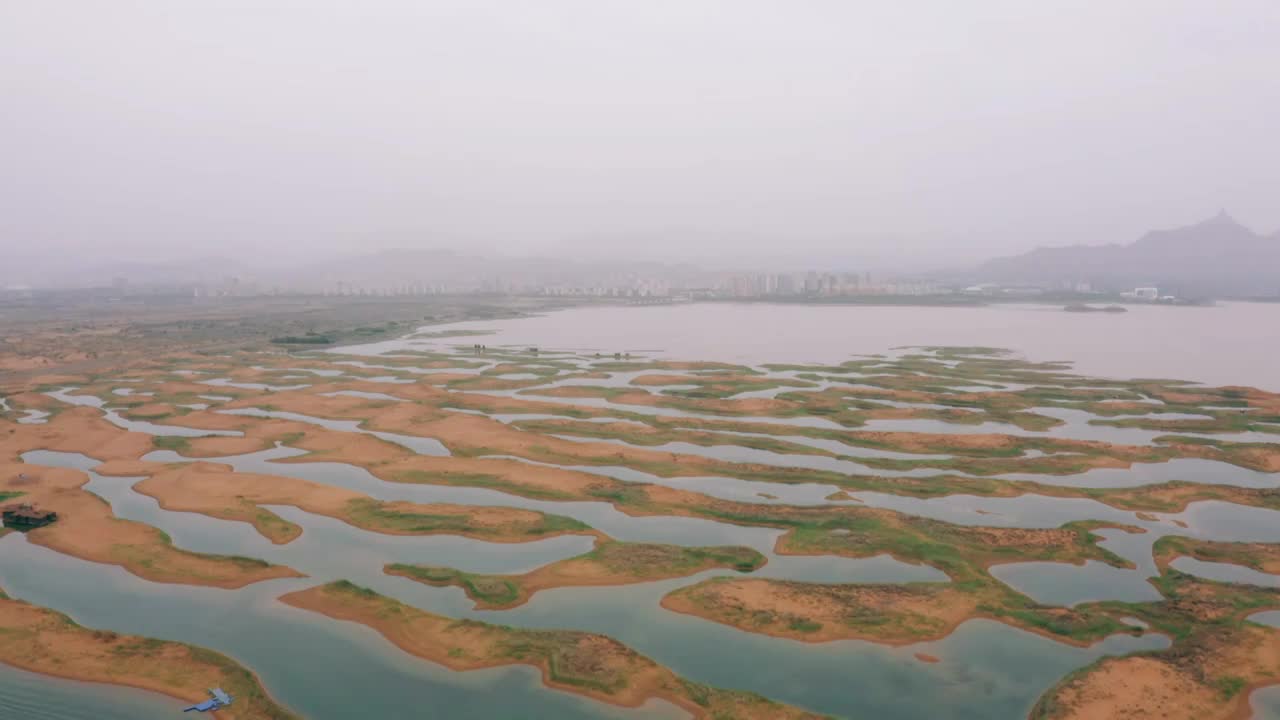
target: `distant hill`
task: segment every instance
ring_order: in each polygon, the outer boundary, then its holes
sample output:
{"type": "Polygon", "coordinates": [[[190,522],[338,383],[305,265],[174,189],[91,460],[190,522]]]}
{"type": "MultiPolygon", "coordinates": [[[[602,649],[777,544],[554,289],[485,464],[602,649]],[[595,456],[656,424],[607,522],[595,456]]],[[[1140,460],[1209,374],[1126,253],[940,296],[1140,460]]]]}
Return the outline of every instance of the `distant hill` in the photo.
{"type": "Polygon", "coordinates": [[[1261,235],[1238,223],[1224,211],[1206,221],[1176,229],[1152,231],[1128,245],[1082,246],[1040,248],[1024,254],[990,260],[972,272],[971,277],[976,281],[1039,284],[1091,283],[1097,289],[1120,290],[1149,285],[1160,287],[1161,291],[1188,297],[1219,296],[1273,296],[1280,292],[1280,234],[1261,235]]]}
{"type": "Polygon", "coordinates": [[[118,279],[135,286],[184,286],[221,282],[228,277],[243,276],[251,272],[252,266],[236,260],[212,256],[186,260],[139,261],[119,260],[107,260],[91,255],[82,256],[72,253],[45,256],[13,254],[6,253],[5,262],[0,267],[0,287],[7,285],[26,285],[39,288],[72,288],[107,287],[118,279]]]}
{"type": "Polygon", "coordinates": [[[521,291],[546,286],[624,285],[636,279],[657,278],[683,285],[696,284],[709,274],[691,265],[597,259],[580,261],[551,257],[523,256],[519,257],[469,254],[443,249],[388,249],[328,258],[300,252],[292,261],[243,262],[219,257],[154,262],[104,261],[71,257],[58,262],[27,260],[7,264],[8,269],[18,268],[21,272],[5,272],[6,266],[0,265],[0,290],[9,285],[47,288],[71,288],[108,287],[117,281],[134,290],[160,287],[186,289],[199,286],[211,292],[266,291],[276,288],[314,292],[361,289],[384,290],[431,288],[453,291],[521,291]]]}
{"type": "Polygon", "coordinates": [[[516,291],[544,286],[612,284],[635,278],[660,277],[670,281],[684,282],[705,276],[704,272],[692,266],[645,262],[611,261],[577,261],[550,257],[528,256],[515,257],[470,255],[442,249],[389,249],[366,254],[301,263],[291,268],[278,269],[271,275],[289,287],[318,291],[335,289],[340,284],[355,287],[441,286],[455,290],[516,291]]]}

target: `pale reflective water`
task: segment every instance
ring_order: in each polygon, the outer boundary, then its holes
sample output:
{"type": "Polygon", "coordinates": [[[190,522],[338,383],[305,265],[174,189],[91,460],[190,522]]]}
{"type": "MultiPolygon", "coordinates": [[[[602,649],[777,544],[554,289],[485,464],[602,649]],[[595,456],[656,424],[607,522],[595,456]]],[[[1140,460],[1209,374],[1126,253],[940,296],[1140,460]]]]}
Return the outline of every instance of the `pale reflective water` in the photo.
{"type": "MultiPolygon", "coordinates": [[[[994,708],[1021,714],[1056,677],[1100,654],[1163,646],[1164,639],[1116,637],[1088,651],[1071,648],[994,623],[973,620],[944,641],[894,649],[854,641],[816,646],[754,635],[660,609],[657,602],[666,591],[719,573],[634,586],[554,590],[540,593],[527,606],[502,613],[475,611],[459,589],[429,587],[380,573],[383,562],[447,562],[478,572],[518,572],[586,550],[585,538],[559,538],[512,547],[448,537],[388,537],[362,532],[337,521],[285,507],[270,508],[305,529],[301,538],[285,546],[273,546],[242,524],[161,510],[154,500],[133,493],[130,479],[93,476],[89,489],[105,497],[119,515],[163,528],[179,547],[206,552],[245,553],[288,564],[312,575],[311,579],[264,582],[236,592],[162,585],[141,581],[118,568],[93,565],[26,544],[19,535],[0,540],[0,585],[19,597],[67,611],[87,625],[194,642],[224,651],[252,665],[276,697],[312,717],[349,717],[356,707],[390,714],[428,698],[435,703],[466,703],[467,711],[449,716],[611,717],[614,709],[541,688],[534,673],[514,669],[458,674],[406,658],[365,629],[332,624],[271,601],[284,591],[343,576],[414,605],[451,615],[531,627],[572,627],[607,633],[697,680],[751,689],[839,716],[860,716],[869,707],[901,718],[934,717],[945,707],[953,717],[983,717],[994,708]],[[310,690],[317,677],[341,678],[342,696],[310,690]],[[923,665],[910,658],[913,650],[949,658],[938,666],[923,665]]],[[[778,531],[682,518],[629,518],[600,503],[545,503],[559,509],[585,505],[583,518],[621,538],[697,543],[740,543],[770,550],[778,531]]],[[[864,560],[777,557],[759,574],[807,580],[871,582],[945,579],[935,570],[905,565],[885,557],[864,560]]],[[[354,467],[331,464],[272,464],[266,457],[295,454],[279,450],[242,457],[231,464],[381,489],[383,496],[425,499],[435,492],[475,491],[530,506],[543,505],[488,491],[385,483],[354,467]]],[[[26,461],[90,468],[95,461],[75,454],[37,452],[24,455],[26,461]]],[[[646,717],[670,717],[670,706],[634,710],[646,717]]]]}
{"type": "MultiPolygon", "coordinates": [[[[533,710],[538,716],[574,718],[635,718],[651,716],[645,709],[629,711],[544,688],[534,669],[514,666],[459,674],[405,654],[365,627],[335,622],[275,602],[275,596],[313,584],[314,580],[271,581],[237,591],[155,584],[139,580],[119,568],[84,562],[26,543],[20,534],[0,538],[0,588],[36,604],[58,607],[83,625],[194,643],[223,652],[255,669],[273,696],[309,718],[400,717],[426,704],[450,708],[450,717],[474,718],[519,717],[533,710]]],[[[56,710],[61,695],[45,698],[56,710]]]]}
{"type": "MultiPolygon", "coordinates": [[[[1280,333],[1265,331],[1280,325],[1280,304],[1222,303],[1210,308],[1132,305],[1127,313],[1097,317],[1093,314],[1068,313],[1055,306],[1017,305],[958,308],[861,306],[815,306],[757,303],[704,303],[688,305],[635,307],[599,307],[568,310],[535,317],[451,324],[435,329],[497,331],[483,340],[487,346],[511,345],[605,353],[622,352],[660,353],[681,359],[699,359],[749,363],[840,363],[852,355],[881,353],[895,347],[929,345],[1006,347],[1038,360],[1071,360],[1082,374],[1119,378],[1171,378],[1225,385],[1240,384],[1280,391],[1280,371],[1273,360],[1280,355],[1280,333]]],[[[339,351],[375,354],[406,346],[404,341],[389,341],[339,351]]]]}
{"type": "Polygon", "coordinates": [[[1080,603],[1107,600],[1130,602],[1151,602],[1160,600],[1161,596],[1139,571],[1116,568],[1097,561],[1088,561],[1082,566],[1048,562],[1032,562],[997,565],[990,570],[993,576],[1036,601],[1045,604],[1072,606],[1080,603]]]}
{"type": "MultiPolygon", "coordinates": [[[[664,610],[657,604],[665,592],[724,572],[630,586],[550,590],[510,612],[476,611],[459,588],[434,588],[381,573],[385,562],[445,564],[476,572],[517,574],[588,550],[590,538],[569,536],[511,546],[450,537],[382,536],[291,507],[269,508],[304,529],[300,539],[275,547],[244,524],[166,510],[131,489],[136,479],[92,476],[87,488],[109,501],[118,515],[157,526],[183,548],[200,552],[244,554],[295,567],[311,576],[227,591],[147,583],[123,571],[58,555],[14,535],[0,540],[0,586],[13,595],[69,612],[86,625],[198,643],[231,654],[258,672],[273,695],[311,718],[404,717],[409,708],[448,708],[448,717],[682,717],[684,713],[661,703],[630,712],[544,688],[528,667],[457,674],[404,655],[367,629],[328,621],[275,602],[280,593],[344,577],[426,610],[518,626],[594,630],[617,638],[694,680],[750,690],[837,716],[903,718],[1023,717],[1045,687],[1102,654],[1164,647],[1162,637],[1114,637],[1091,649],[1072,648],[992,622],[972,620],[944,640],[895,649],[854,641],[813,645],[756,635],[664,610]],[[915,651],[940,656],[937,666],[917,662],[915,651]]],[[[468,324],[500,331],[485,343],[616,351],[654,350],[674,358],[831,363],[905,344],[979,344],[1014,348],[1037,360],[1074,359],[1081,372],[1119,377],[1162,376],[1279,388],[1278,370],[1256,358],[1280,356],[1276,334],[1254,332],[1223,340],[1223,352],[1204,352],[1227,325],[1262,327],[1280,318],[1280,306],[1225,305],[1214,309],[1140,307],[1123,316],[1096,318],[1049,308],[1006,306],[965,309],[779,306],[717,304],[662,308],[595,308],[533,318],[468,324]],[[1124,327],[1097,344],[1099,320],[1124,327]]],[[[1087,499],[949,497],[924,499],[855,491],[863,503],[968,525],[1051,527],[1076,519],[1107,519],[1146,528],[1145,535],[1103,530],[1104,546],[1137,564],[1135,569],[1036,563],[997,566],[992,573],[1035,599],[1064,605],[1096,599],[1153,600],[1151,543],[1168,532],[1224,540],[1280,541],[1280,512],[1209,501],[1149,521],[1087,499]]],[[[300,451],[277,449],[219,460],[245,471],[284,475],[345,487],[382,499],[523,507],[574,517],[619,539],[696,545],[741,544],[761,550],[769,559],[759,576],[823,582],[946,581],[939,571],[882,557],[863,559],[777,556],[772,549],[781,529],[741,527],[697,518],[631,517],[605,503],[532,501],[489,489],[388,483],[360,468],[334,463],[281,463],[300,451]]],[[[723,477],[661,478],[625,467],[585,466],[578,469],[627,481],[670,485],[743,502],[826,505],[835,485],[750,482],[723,477]]],[[[1121,486],[1181,479],[1274,488],[1278,477],[1200,460],[1057,477],[1062,484],[1121,486]]],[[[1065,423],[1044,434],[991,423],[980,427],[906,420],[893,429],[975,430],[1148,443],[1162,432],[1092,426],[1084,412],[1044,409],[1065,423]]],[[[677,443],[663,449],[724,459],[849,472],[863,468],[856,461],[677,443]]],[[[81,697],[52,680],[32,684],[4,669],[0,684],[0,708],[24,706],[23,687],[35,687],[51,717],[81,718],[81,697]]],[[[145,717],[172,704],[145,693],[85,686],[114,712],[94,717],[145,717]]],[[[393,374],[345,379],[405,383],[405,375],[484,372],[497,362],[445,370],[370,361],[348,366],[393,374]]],[[[597,397],[556,402],[666,416],[715,417],[669,408],[622,406],[597,397]]],[[[790,436],[789,441],[862,457],[926,457],[790,436]]],[[[415,339],[339,350],[344,353],[447,348],[449,343],[415,339]]],[[[95,460],[64,453],[27,453],[25,461],[91,469],[95,460]]],[[[1175,566],[1209,576],[1245,578],[1240,567],[1178,562],[1175,566]]],[[[630,372],[607,379],[570,378],[562,384],[623,387],[641,373],[630,372]]],[[[815,427],[841,427],[822,417],[736,419],[815,427]]],[[[448,453],[430,438],[395,437],[426,454],[448,453]]],[[[350,422],[295,415],[305,422],[364,432],[350,422]]],[[[263,389],[289,386],[212,379],[209,385],[263,389]]],[[[334,393],[381,401],[400,399],[393,394],[344,390],[334,393]]],[[[285,368],[319,382],[339,371],[285,368]]],[[[173,427],[130,422],[129,429],[162,434],[173,427]]],[[[101,407],[102,399],[63,394],[64,401],[101,407]]],[[[1264,690],[1252,698],[1263,718],[1272,694],[1264,690]]],[[[148,458],[172,463],[187,460],[166,450],[148,458]]],[[[505,422],[558,416],[543,414],[499,416],[505,422]]],[[[505,374],[507,379],[544,379],[533,372],[505,374]]],[[[514,389],[484,394],[534,397],[514,389]]],[[[738,397],[771,397],[774,388],[738,397]]]]}
{"type": "MultiPolygon", "coordinates": [[[[638,587],[545,591],[523,608],[501,613],[470,612],[454,588],[432,588],[389,576],[382,582],[404,601],[438,611],[530,627],[573,627],[607,633],[695,680],[746,688],[842,716],[938,717],[978,718],[1021,715],[1053,679],[1101,654],[1161,647],[1167,642],[1158,636],[1113,638],[1091,649],[1066,648],[1040,637],[986,621],[970,621],[945,640],[897,649],[850,641],[813,646],[755,635],[659,609],[655,600],[684,580],[653,583],[638,587]],[[947,659],[930,667],[911,660],[911,652],[927,652],[947,659]]],[[[313,718],[396,717],[423,702],[450,708],[449,717],[642,717],[646,711],[622,711],[541,687],[535,671],[520,667],[457,674],[405,655],[365,628],[327,620],[274,602],[275,595],[316,582],[312,580],[271,581],[235,592],[145,583],[116,568],[82,562],[23,542],[21,535],[0,539],[0,584],[26,600],[62,608],[83,624],[194,642],[228,653],[254,667],[275,697],[313,718]]]]}

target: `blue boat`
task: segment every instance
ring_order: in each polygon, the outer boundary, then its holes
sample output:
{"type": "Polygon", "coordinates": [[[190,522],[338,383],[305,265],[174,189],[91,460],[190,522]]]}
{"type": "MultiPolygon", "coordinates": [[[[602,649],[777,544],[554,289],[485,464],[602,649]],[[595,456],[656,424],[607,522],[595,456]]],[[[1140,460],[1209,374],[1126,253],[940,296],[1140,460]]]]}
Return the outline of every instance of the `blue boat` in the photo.
{"type": "Polygon", "coordinates": [[[234,698],[220,688],[209,689],[211,698],[201,703],[185,708],[183,712],[208,712],[232,704],[234,698]]]}

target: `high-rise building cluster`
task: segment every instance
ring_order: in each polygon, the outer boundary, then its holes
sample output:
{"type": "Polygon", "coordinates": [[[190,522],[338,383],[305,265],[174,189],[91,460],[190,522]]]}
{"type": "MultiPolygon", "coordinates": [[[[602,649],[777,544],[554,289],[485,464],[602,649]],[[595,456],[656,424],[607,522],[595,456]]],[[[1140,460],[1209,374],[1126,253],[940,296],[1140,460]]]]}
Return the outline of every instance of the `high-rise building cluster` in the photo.
{"type": "Polygon", "coordinates": [[[865,295],[924,295],[943,294],[950,292],[935,282],[874,279],[870,273],[838,273],[811,271],[806,273],[771,273],[737,274],[730,276],[717,288],[720,295],[741,298],[779,296],[838,297],[865,295]]]}

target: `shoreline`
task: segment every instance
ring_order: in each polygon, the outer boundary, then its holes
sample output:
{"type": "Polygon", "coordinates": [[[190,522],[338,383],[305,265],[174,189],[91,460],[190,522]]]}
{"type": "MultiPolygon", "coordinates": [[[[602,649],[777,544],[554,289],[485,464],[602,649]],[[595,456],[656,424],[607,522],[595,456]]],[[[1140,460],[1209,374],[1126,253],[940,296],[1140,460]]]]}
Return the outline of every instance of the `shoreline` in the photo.
{"type": "Polygon", "coordinates": [[[238,701],[211,716],[227,720],[300,720],[299,716],[272,698],[258,674],[227,654],[184,642],[159,639],[85,627],[64,613],[10,597],[0,590],[0,616],[10,623],[0,639],[0,663],[34,674],[97,685],[126,687],[157,694],[185,704],[198,703],[208,698],[207,687],[225,687],[238,701]],[[184,678],[192,687],[183,686],[177,677],[184,678]],[[174,674],[177,667],[184,668],[184,672],[174,674]]]}
{"type": "Polygon", "coordinates": [[[116,516],[109,503],[83,488],[91,480],[86,472],[66,467],[0,462],[0,472],[13,472],[14,476],[0,483],[0,488],[11,488],[24,492],[19,501],[36,503],[58,512],[63,519],[46,526],[33,528],[24,533],[24,541],[85,561],[120,567],[144,581],[235,590],[260,581],[306,576],[292,568],[251,558],[195,552],[176,547],[165,533],[152,526],[116,516]],[[36,477],[23,480],[23,472],[32,472],[36,477]]]}
{"type": "MultiPolygon", "coordinates": [[[[837,642],[863,642],[893,648],[901,648],[922,643],[932,643],[947,639],[963,625],[974,620],[982,620],[997,623],[1018,631],[1029,633],[1068,646],[1085,649],[1089,649],[1114,637],[1122,635],[1139,636],[1133,633],[1117,631],[1091,641],[1077,640],[1040,629],[1013,624],[995,615],[984,613],[971,614],[956,622],[943,628],[935,635],[906,639],[886,639],[853,633],[836,637],[816,637],[812,634],[790,634],[761,630],[748,630],[734,624],[722,621],[712,616],[685,609],[668,602],[668,596],[664,596],[659,603],[662,608],[669,611],[725,626],[741,632],[816,645],[837,642]]],[[[1141,636],[1157,635],[1163,636],[1162,632],[1148,631],[1141,632],[1141,636]]]]}
{"type": "Polygon", "coordinates": [[[126,562],[112,562],[88,556],[77,552],[55,547],[28,539],[28,542],[83,561],[110,566],[119,567],[142,580],[159,584],[184,585],[234,591],[256,583],[282,579],[304,579],[310,576],[286,566],[269,565],[273,568],[279,568],[286,572],[242,581],[236,580],[216,581],[199,578],[183,582],[159,580],[140,574],[126,562]]]}
{"type": "MultiPolygon", "coordinates": [[[[371,621],[366,621],[342,614],[321,602],[310,601],[308,593],[324,589],[323,585],[281,595],[276,600],[293,608],[317,613],[332,620],[357,624],[370,629],[405,653],[419,659],[439,665],[453,672],[464,672],[494,668],[510,665],[525,665],[538,670],[542,683],[548,688],[575,694],[618,707],[637,708],[649,700],[650,696],[631,693],[619,697],[591,691],[583,686],[557,682],[551,675],[549,667],[542,663],[507,660],[500,658],[491,658],[467,662],[447,656],[427,656],[405,639],[371,621]]],[[[661,697],[684,708],[686,700],[674,697],[661,697]]],[[[685,708],[692,711],[697,706],[685,708]]]]}
{"type": "Polygon", "coordinates": [[[538,593],[544,590],[579,587],[616,587],[685,578],[712,570],[735,571],[744,576],[749,576],[769,563],[766,555],[745,546],[665,546],[655,543],[636,543],[609,539],[598,542],[588,553],[548,563],[521,574],[489,574],[465,572],[454,568],[397,563],[384,565],[383,574],[405,578],[428,586],[461,588],[476,609],[505,610],[525,605],[538,593]],[[657,567],[653,574],[628,574],[625,568],[614,568],[599,559],[601,553],[621,553],[612,561],[626,563],[628,553],[640,553],[640,568],[646,560],[657,567]],[[501,583],[503,588],[485,588],[512,595],[508,598],[486,596],[479,583],[501,583]],[[692,558],[695,562],[665,573],[659,561],[675,564],[686,559],[687,555],[704,555],[692,558]],[[642,557],[645,552],[673,552],[677,556],[652,559],[642,557]],[[738,552],[737,565],[726,556],[738,552]],[[752,562],[749,569],[741,568],[745,558],[752,562]]]}
{"type": "MultiPolygon", "coordinates": [[[[97,685],[123,687],[148,692],[183,703],[194,704],[208,698],[194,695],[184,697],[180,696],[158,684],[149,684],[145,681],[134,679],[116,679],[110,680],[96,679],[73,673],[51,669],[43,669],[28,665],[12,659],[0,657],[0,664],[33,674],[90,685],[97,685]]],[[[220,720],[219,712],[215,711],[210,716],[220,720]]]]}
{"type": "MultiPolygon", "coordinates": [[[[675,304],[674,307],[721,306],[737,305],[803,309],[852,308],[897,310],[993,310],[1021,306],[1032,306],[1035,311],[1070,316],[1077,314],[1061,312],[1065,300],[1046,301],[1042,303],[1014,301],[981,305],[955,305],[803,303],[777,302],[766,300],[726,299],[675,304]]],[[[757,365],[796,362],[813,362],[813,355],[801,359],[790,353],[768,357],[752,356],[749,360],[733,354],[673,351],[665,347],[627,350],[618,346],[619,351],[641,354],[643,359],[656,360],[702,354],[711,362],[757,365]]],[[[1143,304],[1125,305],[1134,311],[1115,315],[1115,319],[1136,317],[1145,309],[1169,309],[1180,308],[1229,310],[1234,306],[1272,308],[1276,302],[1241,299],[1223,299],[1210,306],[1143,304]]],[[[1155,377],[1189,379],[1197,384],[1210,386],[1240,384],[1240,372],[1224,375],[1216,371],[1189,370],[1189,368],[1157,370],[1155,377]]],[[[947,345],[967,344],[967,340],[936,342],[918,337],[906,339],[888,338],[876,347],[854,347],[838,357],[828,358],[831,365],[864,353],[887,353],[904,346],[919,346],[923,343],[947,345]]],[[[1016,343],[1013,337],[981,338],[981,344],[1012,349],[1019,357],[1051,357],[1062,354],[1056,349],[1016,343]]],[[[1098,369],[1091,360],[1072,361],[1078,372],[1105,379],[1122,380],[1139,376],[1150,377],[1138,369],[1098,369]],[[1080,361],[1091,367],[1087,369],[1080,368],[1080,361]]],[[[559,344],[538,345],[545,352],[589,352],[614,353],[614,346],[585,348],[582,343],[567,340],[559,344]]],[[[632,309],[632,306],[587,304],[541,310],[530,316],[546,316],[579,309],[632,309]]],[[[1270,372],[1260,375],[1251,368],[1248,374],[1268,378],[1262,381],[1248,380],[1243,385],[1271,392],[1280,392],[1280,381],[1270,372]]],[[[634,309],[670,308],[674,305],[636,306],[634,309]]],[[[438,324],[445,326],[473,320],[458,320],[438,324]]],[[[1093,322],[1092,314],[1083,316],[1093,322]]],[[[361,343],[346,347],[360,347],[361,343]]]]}
{"type": "MultiPolygon", "coordinates": [[[[718,475],[737,480],[800,484],[836,480],[839,472],[743,459],[723,460],[660,446],[674,438],[785,455],[844,455],[839,451],[798,449],[785,438],[733,439],[757,429],[732,416],[680,424],[630,415],[620,424],[575,422],[608,414],[607,408],[521,423],[451,411],[458,405],[492,416],[572,403],[525,400],[518,390],[566,378],[579,384],[616,372],[652,388],[655,405],[670,385],[703,385],[677,402],[699,408],[762,413],[750,421],[778,429],[786,417],[903,414],[900,410],[876,410],[875,403],[971,402],[973,417],[1012,418],[1034,426],[1025,410],[1058,404],[1100,418],[1171,415],[1166,424],[1192,422],[1201,409],[1215,427],[1245,429],[1250,417],[1280,410],[1280,398],[1229,387],[1188,389],[1175,381],[1104,382],[1074,373],[1065,365],[998,358],[981,348],[961,348],[837,365],[770,367],[748,376],[732,366],[700,365],[681,375],[644,374],[676,364],[496,352],[481,363],[468,356],[423,351],[380,370],[358,371],[322,359],[241,354],[220,358],[161,358],[135,368],[121,378],[87,378],[68,401],[108,407],[120,418],[153,423],[133,432],[101,418],[102,410],[67,406],[45,425],[13,428],[0,443],[11,456],[42,447],[108,458],[98,466],[101,475],[147,475],[134,490],[163,509],[247,522],[277,545],[287,540],[287,522],[260,517],[257,506],[290,505],[374,533],[417,536],[444,534],[490,542],[519,542],[571,534],[595,536],[595,553],[610,537],[541,503],[527,512],[501,506],[372,500],[383,492],[356,485],[247,472],[219,462],[186,462],[193,455],[285,446],[301,451],[281,463],[349,463],[381,482],[481,488],[551,503],[599,502],[628,517],[695,518],[730,528],[777,528],[773,553],[813,558],[886,556],[944,571],[957,591],[916,588],[877,590],[779,588],[743,585],[688,594],[706,613],[665,595],[658,606],[743,632],[814,643],[850,640],[897,648],[946,638],[971,619],[990,621],[1067,646],[1090,648],[1115,636],[1156,635],[1149,643],[1115,640],[1118,645],[1161,644],[1183,627],[1212,636],[1207,620],[1181,619],[1161,602],[1130,607],[1157,628],[1140,634],[1118,622],[1121,605],[1070,607],[1032,602],[985,572],[996,565],[1023,562],[1134,564],[1100,547],[1088,531],[1104,527],[1147,532],[1115,521],[1074,521],[1043,527],[969,525],[890,507],[806,504],[802,493],[776,504],[707,495],[682,486],[679,478],[718,475]],[[804,373],[872,387],[875,392],[800,389],[780,402],[757,395],[747,402],[720,396],[804,373]],[[157,440],[150,432],[165,425],[244,435],[236,439],[157,440]],[[450,455],[428,450],[420,455],[375,433],[404,434],[437,440],[450,455]],[[510,398],[472,401],[474,387],[507,388],[510,398]],[[589,467],[618,465],[636,471],[641,480],[623,479],[589,467]],[[442,368],[452,362],[473,373],[413,373],[396,368],[442,368]],[[218,410],[259,406],[281,417],[222,414],[218,410]],[[168,450],[172,463],[140,460],[154,449],[168,450]],[[568,428],[589,438],[585,443],[556,436],[568,428]],[[851,598],[862,608],[845,613],[837,604],[851,598]],[[304,379],[296,365],[308,365],[317,377],[304,379]],[[592,434],[623,438],[620,444],[600,442],[592,434]]],[[[1156,450],[1098,440],[1030,441],[958,426],[953,434],[848,429],[861,446],[891,454],[878,461],[886,473],[937,464],[938,478],[846,476],[845,492],[878,491],[915,499],[956,495],[1087,497],[1128,513],[1135,507],[1222,499],[1275,510],[1261,490],[1203,482],[1110,491],[1051,486],[1015,479],[944,475],[950,461],[971,472],[1022,469],[1041,477],[1076,465],[1118,467],[1191,455],[1223,463],[1236,449],[1207,442],[1156,450]],[[932,450],[956,457],[922,464],[899,454],[932,450]],[[1094,452],[1112,458],[1105,463],[1078,456],[1094,452]]],[[[402,650],[455,671],[512,664],[538,666],[544,686],[631,708],[654,696],[702,715],[710,712],[624,645],[620,651],[603,635],[490,626],[441,616],[403,626],[396,613],[412,620],[426,614],[409,605],[370,604],[336,592],[337,606],[315,610],[323,617],[366,624],[402,650]],[[581,646],[595,643],[609,653],[584,658],[581,646]],[[619,668],[636,671],[632,685],[618,680],[619,668]]],[[[68,556],[129,568],[128,562],[153,561],[163,578],[193,573],[226,578],[217,566],[151,550],[155,534],[104,535],[99,504],[71,505],[68,469],[30,470],[11,462],[0,470],[34,475],[13,485],[64,516],[61,523],[31,532],[34,543],[47,534],[66,539],[68,556]],[[85,539],[129,543],[127,553],[101,561],[85,539]]],[[[482,592],[468,593],[467,577],[450,578],[480,607],[513,608],[550,587],[612,586],[688,577],[719,566],[696,565],[671,575],[689,559],[637,554],[635,566],[600,554],[596,562],[558,567],[583,556],[559,560],[520,574],[473,577],[482,592]],[[495,580],[525,581],[508,595],[495,580]]],[[[618,390],[567,390],[564,394],[615,396],[649,391],[627,385],[618,390]]],[[[181,584],[235,588],[250,583],[224,580],[181,584]]],[[[772,580],[724,572],[739,583],[772,580]]],[[[1187,584],[1173,572],[1162,580],[1187,584]]]]}
{"type": "MultiPolygon", "coordinates": [[[[1058,694],[1073,691],[1073,685],[1087,681],[1106,664],[1120,664],[1144,659],[1163,664],[1160,655],[1169,649],[1164,650],[1140,651],[1121,655],[1103,656],[1061,678],[1045,690],[1028,714],[1028,720],[1048,720],[1052,718],[1065,717],[1074,720],[1091,720],[1092,714],[1081,717],[1074,706],[1045,708],[1045,702],[1052,703],[1058,694]]],[[[1204,708],[1193,704],[1188,712],[1175,716],[1175,720],[1200,720],[1207,717],[1217,720],[1249,720],[1255,717],[1252,700],[1253,693],[1265,688],[1280,686],[1280,678],[1270,677],[1248,683],[1217,707],[1221,712],[1206,716],[1204,708]]],[[[1139,708],[1130,708],[1130,712],[1141,712],[1143,717],[1153,716],[1159,710],[1146,706],[1139,708]]],[[[1187,697],[1185,702],[1192,703],[1194,698],[1187,697]]],[[[1170,717],[1165,712],[1162,717],[1170,717]]]]}
{"type": "Polygon", "coordinates": [[[687,694],[690,682],[673,671],[608,636],[584,631],[526,630],[471,620],[459,620],[430,613],[344,581],[340,581],[284,594],[278,598],[281,603],[343,622],[350,622],[367,627],[409,655],[459,673],[509,665],[535,666],[546,687],[619,707],[637,708],[656,697],[689,711],[696,718],[722,717],[715,706],[728,703],[744,714],[722,715],[753,720],[788,718],[819,720],[820,715],[749,693],[701,685],[704,703],[674,691],[674,687],[682,687],[687,694]],[[444,636],[456,631],[465,645],[468,640],[491,652],[504,652],[504,648],[484,647],[485,634],[512,634],[515,638],[534,637],[565,635],[574,644],[556,654],[539,647],[513,655],[473,657],[460,646],[445,651],[444,636]],[[594,662],[587,665],[596,674],[612,672],[621,674],[624,685],[613,693],[592,686],[596,681],[578,677],[574,682],[557,680],[554,674],[559,663],[573,669],[576,654],[584,648],[594,662]],[[410,633],[416,628],[426,639],[416,643],[410,633]],[[402,625],[397,628],[389,618],[396,618],[402,625]],[[601,655],[592,654],[593,647],[603,650],[601,655]],[[352,607],[362,601],[366,607],[352,607]]]}

